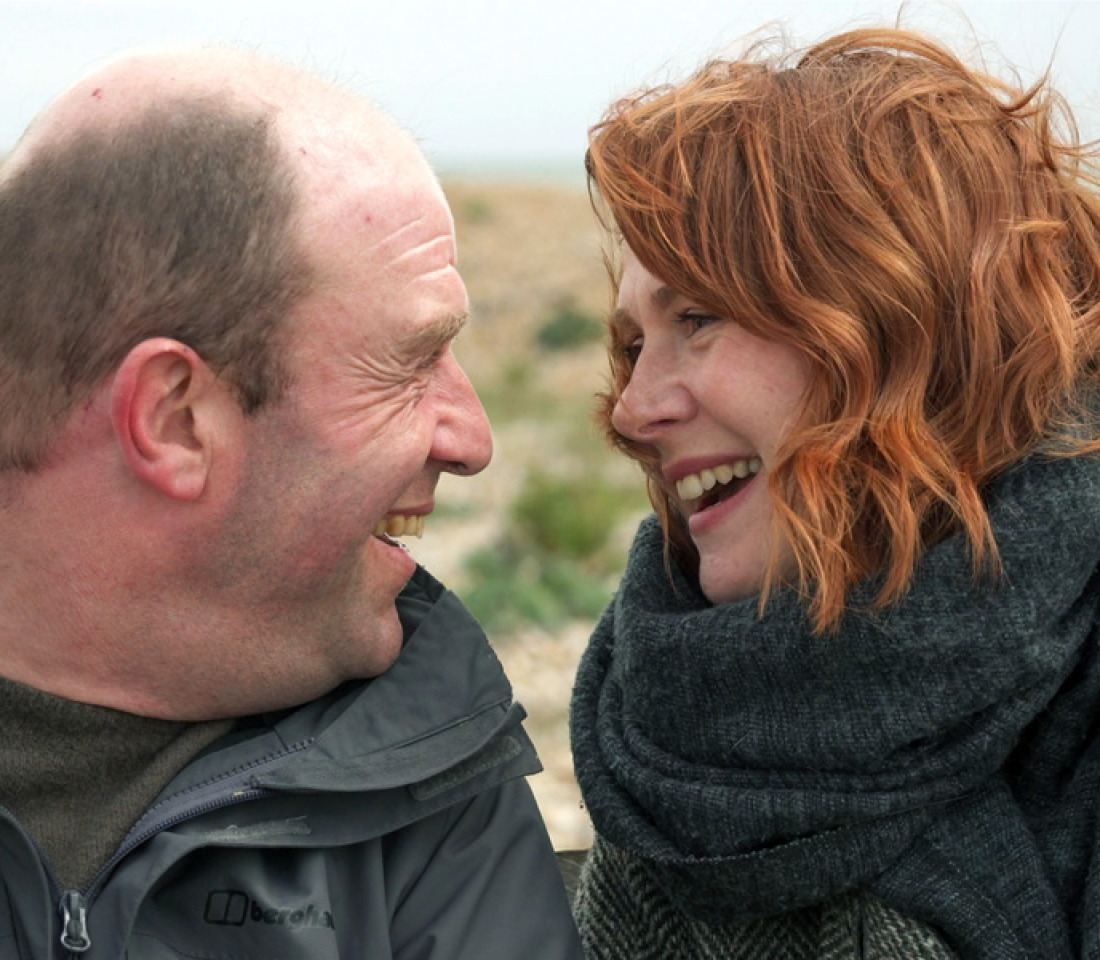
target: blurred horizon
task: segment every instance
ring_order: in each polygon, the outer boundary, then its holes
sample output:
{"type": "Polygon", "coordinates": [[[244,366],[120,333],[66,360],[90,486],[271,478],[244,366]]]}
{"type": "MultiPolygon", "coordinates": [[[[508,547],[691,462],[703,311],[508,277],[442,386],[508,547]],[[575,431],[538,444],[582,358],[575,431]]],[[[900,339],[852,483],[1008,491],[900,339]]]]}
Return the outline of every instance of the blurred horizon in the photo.
{"type": "Polygon", "coordinates": [[[487,181],[539,184],[572,187],[584,190],[586,186],[583,152],[575,156],[549,155],[537,157],[493,156],[487,155],[435,156],[429,152],[427,157],[440,180],[457,180],[474,182],[487,181]]]}
{"type": "Polygon", "coordinates": [[[745,37],[770,26],[801,46],[843,29],[896,22],[932,33],[971,61],[984,57],[995,74],[1017,67],[1025,84],[1051,66],[1055,85],[1076,109],[1086,139],[1100,134],[1100,63],[1093,50],[1100,33],[1100,3],[1065,0],[772,0],[763,16],[753,6],[720,0],[681,0],[674,11],[662,0],[465,0],[461,5],[441,0],[316,0],[308,5],[284,0],[190,0],[186,5],[135,0],[0,0],[0,155],[10,150],[29,122],[65,87],[118,54],[135,48],[179,44],[231,44],[294,63],[375,100],[411,131],[438,168],[472,176],[500,174],[579,184],[587,132],[612,101],[641,87],[681,77],[711,56],[735,53],[745,37]]]}

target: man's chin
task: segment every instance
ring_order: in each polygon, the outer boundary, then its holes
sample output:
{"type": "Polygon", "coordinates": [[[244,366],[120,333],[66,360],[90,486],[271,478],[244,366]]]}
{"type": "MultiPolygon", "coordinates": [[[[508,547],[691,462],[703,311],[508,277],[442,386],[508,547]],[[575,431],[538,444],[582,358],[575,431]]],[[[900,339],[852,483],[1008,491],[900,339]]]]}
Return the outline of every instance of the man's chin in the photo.
{"type": "Polygon", "coordinates": [[[361,655],[354,674],[355,678],[370,678],[383,674],[391,668],[400,655],[404,642],[404,633],[395,605],[391,604],[388,609],[376,617],[369,627],[369,633],[351,641],[359,647],[361,655]]]}

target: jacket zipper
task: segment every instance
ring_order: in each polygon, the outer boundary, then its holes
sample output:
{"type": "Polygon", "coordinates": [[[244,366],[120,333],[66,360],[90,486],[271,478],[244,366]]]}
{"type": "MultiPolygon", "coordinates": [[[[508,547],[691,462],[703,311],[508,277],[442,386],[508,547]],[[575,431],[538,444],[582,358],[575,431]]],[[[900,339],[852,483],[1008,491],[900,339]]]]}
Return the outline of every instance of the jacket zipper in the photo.
{"type": "MultiPolygon", "coordinates": [[[[242,785],[225,793],[225,782],[216,782],[216,796],[195,805],[193,793],[188,796],[188,802],[180,805],[172,812],[136,833],[131,832],[117,851],[101,868],[83,891],[69,890],[63,892],[57,904],[62,919],[60,942],[71,958],[87,952],[92,944],[87,922],[87,912],[91,902],[111,870],[135,848],[162,831],[192,818],[226,807],[269,795],[275,791],[242,785]]],[[[301,751],[312,742],[311,738],[295,744],[279,754],[278,758],[301,751]]],[[[270,756],[247,766],[249,779],[254,768],[274,758],[270,756]]]]}
{"type": "Polygon", "coordinates": [[[162,831],[192,818],[226,807],[271,794],[271,790],[249,787],[236,789],[198,805],[191,804],[159,820],[137,833],[131,834],[115,854],[99,871],[83,892],[75,890],[67,890],[62,893],[58,904],[61,920],[60,943],[72,958],[88,951],[92,944],[87,919],[89,906],[110,871],[135,848],[162,831]]]}
{"type": "Polygon", "coordinates": [[[69,890],[62,894],[59,905],[62,918],[62,926],[60,938],[61,945],[72,955],[86,952],[92,946],[87,927],[87,905],[84,897],[79,891],[69,890]]]}

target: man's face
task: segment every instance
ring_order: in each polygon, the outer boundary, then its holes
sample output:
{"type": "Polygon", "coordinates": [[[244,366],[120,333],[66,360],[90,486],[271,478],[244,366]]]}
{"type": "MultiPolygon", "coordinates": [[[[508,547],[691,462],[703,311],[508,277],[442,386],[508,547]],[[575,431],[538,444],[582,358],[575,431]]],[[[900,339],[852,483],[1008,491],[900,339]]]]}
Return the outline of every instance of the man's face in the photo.
{"type": "Polygon", "coordinates": [[[330,177],[325,188],[306,192],[313,202],[304,227],[308,252],[320,276],[316,291],[295,313],[287,350],[292,383],[286,397],[248,422],[240,486],[219,537],[223,557],[214,566],[236,579],[262,637],[253,637],[255,682],[265,683],[273,705],[303,700],[349,678],[376,675],[389,668],[401,649],[402,634],[393,602],[415,568],[406,550],[375,535],[380,526],[399,517],[423,518],[433,510],[435,488],[441,472],[477,473],[491,458],[491,436],[484,410],[451,351],[451,342],[467,313],[467,294],[456,269],[453,223],[440,189],[417,156],[386,183],[369,189],[341,177],[330,177]]]}

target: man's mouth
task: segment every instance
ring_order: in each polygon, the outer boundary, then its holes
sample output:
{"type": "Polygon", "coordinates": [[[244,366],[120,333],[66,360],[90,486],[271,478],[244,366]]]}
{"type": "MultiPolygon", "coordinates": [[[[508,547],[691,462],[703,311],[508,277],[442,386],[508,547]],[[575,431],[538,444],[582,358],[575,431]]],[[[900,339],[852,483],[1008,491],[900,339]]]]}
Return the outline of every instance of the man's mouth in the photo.
{"type": "Polygon", "coordinates": [[[421,538],[423,533],[425,522],[425,515],[391,515],[383,518],[374,529],[374,536],[392,538],[405,536],[421,538]]]}
{"type": "Polygon", "coordinates": [[[677,496],[686,506],[690,503],[689,513],[699,512],[733,496],[753,479],[762,467],[761,458],[755,457],[735,460],[682,477],[676,483],[677,496]]]}

